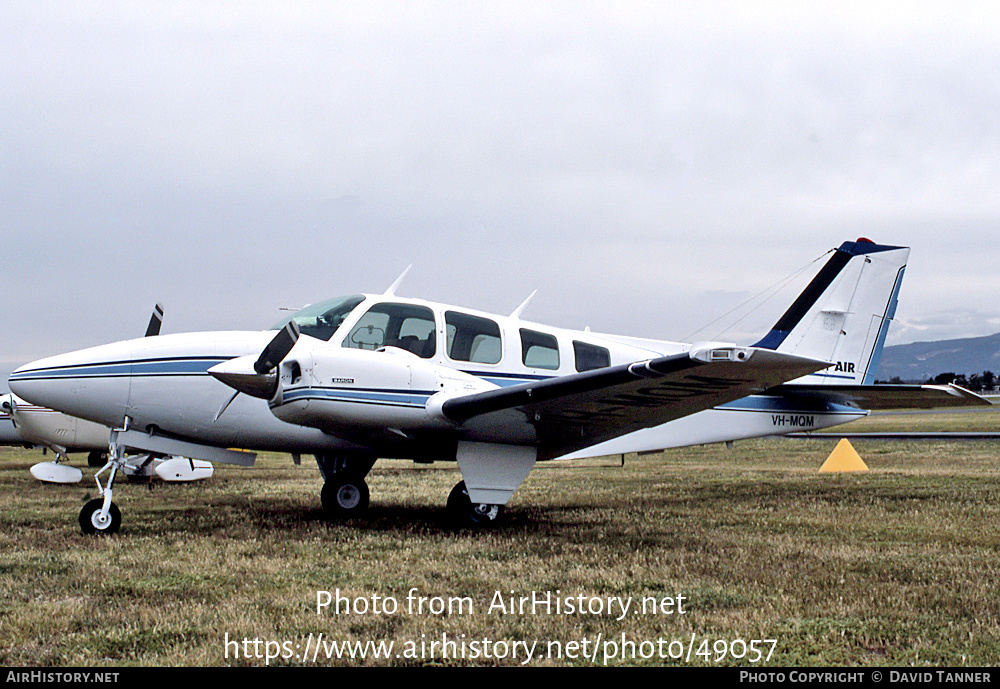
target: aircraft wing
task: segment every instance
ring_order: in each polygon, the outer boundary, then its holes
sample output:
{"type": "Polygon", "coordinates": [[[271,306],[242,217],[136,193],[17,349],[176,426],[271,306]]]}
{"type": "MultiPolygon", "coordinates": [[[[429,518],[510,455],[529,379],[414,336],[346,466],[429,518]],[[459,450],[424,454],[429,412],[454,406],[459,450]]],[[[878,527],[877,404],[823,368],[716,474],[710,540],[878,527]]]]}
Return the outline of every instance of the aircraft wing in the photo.
{"type": "Polygon", "coordinates": [[[758,348],[723,345],[695,347],[690,352],[621,365],[453,398],[443,402],[442,412],[449,418],[472,429],[526,424],[533,426],[539,449],[539,459],[551,458],[638,430],[662,424],[766,389],[775,385],[827,367],[830,363],[758,348]]]}
{"type": "Polygon", "coordinates": [[[977,406],[990,406],[991,402],[982,396],[956,385],[901,385],[889,384],[846,386],[833,386],[788,384],[778,386],[767,392],[777,394],[821,397],[832,402],[870,410],[918,408],[928,409],[942,407],[977,406]]]}

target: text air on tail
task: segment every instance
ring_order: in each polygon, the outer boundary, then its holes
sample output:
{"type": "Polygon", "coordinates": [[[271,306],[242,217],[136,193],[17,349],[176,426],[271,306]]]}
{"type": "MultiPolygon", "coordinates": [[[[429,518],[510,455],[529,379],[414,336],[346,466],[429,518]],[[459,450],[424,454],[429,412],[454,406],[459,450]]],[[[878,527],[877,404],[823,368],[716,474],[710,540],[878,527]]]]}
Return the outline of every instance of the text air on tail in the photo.
{"type": "Polygon", "coordinates": [[[874,381],[889,325],[895,314],[898,296],[910,248],[880,245],[864,238],[843,243],[766,336],[754,346],[831,362],[829,368],[792,382],[831,385],[867,385],[874,381]]]}

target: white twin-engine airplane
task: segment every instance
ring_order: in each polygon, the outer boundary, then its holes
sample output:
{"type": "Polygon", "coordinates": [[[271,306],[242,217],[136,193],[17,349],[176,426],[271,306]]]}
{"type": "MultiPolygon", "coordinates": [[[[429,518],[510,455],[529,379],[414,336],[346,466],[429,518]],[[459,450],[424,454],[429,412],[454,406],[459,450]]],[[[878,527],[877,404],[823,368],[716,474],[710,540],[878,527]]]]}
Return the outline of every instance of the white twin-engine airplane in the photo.
{"type": "MultiPolygon", "coordinates": [[[[841,424],[868,414],[856,404],[879,399],[869,387],[896,303],[909,248],[879,245],[863,239],[841,245],[768,334],[752,347],[714,342],[687,344],[615,336],[536,325],[520,319],[524,303],[508,318],[394,295],[402,277],[382,295],[355,295],[324,301],[297,312],[268,332],[188,333],[130,340],[43,359],[19,368],[9,379],[11,389],[26,400],[112,427],[108,481],[79,514],[84,533],[111,533],[120,528],[120,512],[111,500],[113,482],[127,448],[251,466],[256,455],[227,448],[290,452],[297,463],[302,453],[314,454],[324,479],[322,502],[330,516],[357,516],[367,508],[369,496],[365,478],[378,457],[408,458],[418,462],[457,461],[463,479],[448,496],[448,510],[468,524],[492,523],[537,461],[643,451],[780,434],[841,424]]],[[[899,389],[882,393],[917,404],[937,392],[937,404],[963,400],[958,390],[899,389]]]]}

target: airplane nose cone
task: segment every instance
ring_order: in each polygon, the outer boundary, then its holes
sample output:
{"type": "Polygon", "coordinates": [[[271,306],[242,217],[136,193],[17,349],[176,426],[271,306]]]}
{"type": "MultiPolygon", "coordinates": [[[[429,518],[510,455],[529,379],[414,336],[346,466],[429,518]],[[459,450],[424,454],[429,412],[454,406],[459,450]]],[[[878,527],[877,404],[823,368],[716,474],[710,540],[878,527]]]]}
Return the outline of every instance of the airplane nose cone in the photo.
{"type": "Polygon", "coordinates": [[[119,424],[126,411],[129,390],[128,379],[131,363],[119,357],[106,357],[102,348],[93,348],[46,358],[24,365],[13,372],[7,382],[11,392],[27,402],[107,425],[119,424]]]}
{"type": "Polygon", "coordinates": [[[52,408],[49,402],[55,388],[60,386],[51,382],[60,378],[65,373],[65,369],[59,365],[61,357],[50,357],[26,364],[16,369],[9,377],[8,386],[13,393],[22,399],[35,404],[52,408]]]}
{"type": "Polygon", "coordinates": [[[277,391],[277,375],[275,371],[265,374],[258,374],[254,367],[257,357],[252,355],[235,358],[216,365],[208,369],[208,373],[220,381],[238,391],[253,397],[264,399],[271,399],[277,391]]]}

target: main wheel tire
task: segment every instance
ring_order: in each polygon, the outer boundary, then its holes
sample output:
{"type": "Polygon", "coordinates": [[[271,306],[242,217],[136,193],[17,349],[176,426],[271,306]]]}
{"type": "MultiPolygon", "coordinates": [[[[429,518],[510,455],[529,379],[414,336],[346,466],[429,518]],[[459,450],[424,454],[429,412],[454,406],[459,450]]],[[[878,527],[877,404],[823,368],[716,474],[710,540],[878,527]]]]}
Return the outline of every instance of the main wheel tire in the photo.
{"type": "Polygon", "coordinates": [[[461,481],[452,489],[447,502],[447,510],[452,520],[457,524],[463,526],[484,527],[496,524],[504,514],[504,505],[480,503],[472,503],[465,482],[461,481]]]}
{"type": "Polygon", "coordinates": [[[105,517],[101,515],[104,501],[102,497],[86,502],[79,515],[79,522],[83,533],[89,535],[104,535],[118,533],[121,522],[121,516],[118,507],[112,502],[109,506],[108,513],[105,517]]]}
{"type": "Polygon", "coordinates": [[[322,503],[325,511],[330,518],[341,519],[361,516],[366,512],[369,504],[369,489],[364,479],[350,476],[337,476],[325,482],[321,494],[322,503]]]}
{"type": "Polygon", "coordinates": [[[98,468],[105,466],[107,462],[107,454],[97,451],[91,451],[88,456],[88,466],[98,468]]]}

